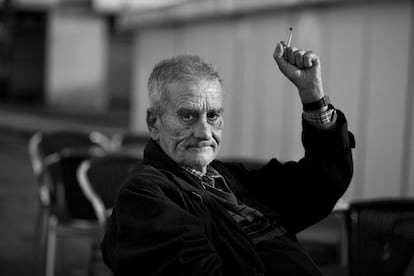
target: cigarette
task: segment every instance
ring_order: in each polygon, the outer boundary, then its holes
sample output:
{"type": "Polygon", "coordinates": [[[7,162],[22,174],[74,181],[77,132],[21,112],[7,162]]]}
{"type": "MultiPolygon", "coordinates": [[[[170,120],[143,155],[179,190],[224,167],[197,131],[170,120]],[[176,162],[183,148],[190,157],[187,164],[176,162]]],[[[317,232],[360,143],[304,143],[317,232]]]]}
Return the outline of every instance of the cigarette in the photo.
{"type": "Polygon", "coordinates": [[[290,47],[290,45],[292,37],[293,27],[292,29],[290,26],[289,31],[287,42],[287,47],[290,47]]]}

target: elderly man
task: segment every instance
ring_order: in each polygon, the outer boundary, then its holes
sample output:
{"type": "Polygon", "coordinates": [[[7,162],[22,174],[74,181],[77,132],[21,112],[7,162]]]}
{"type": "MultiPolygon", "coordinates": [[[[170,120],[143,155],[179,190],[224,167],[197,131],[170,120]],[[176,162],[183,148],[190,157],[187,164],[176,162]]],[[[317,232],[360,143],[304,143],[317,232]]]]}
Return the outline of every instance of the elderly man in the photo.
{"type": "Polygon", "coordinates": [[[302,139],[306,154],[301,160],[283,163],[274,158],[258,170],[248,170],[241,164],[223,163],[215,159],[220,147],[223,127],[223,100],[221,79],[213,66],[197,56],[183,55],[163,60],[154,67],[148,82],[150,105],[147,114],[147,123],[151,139],[145,149],[143,163],[128,177],[120,191],[102,245],[104,261],[116,275],[321,275],[320,271],[307,253],[295,238],[295,234],[327,216],[348,186],[353,172],[352,154],[353,136],[348,131],[344,115],[328,103],[323,91],[319,57],[313,53],[290,47],[282,42],[277,45],[273,56],[279,68],[297,87],[304,107],[302,139]]]}

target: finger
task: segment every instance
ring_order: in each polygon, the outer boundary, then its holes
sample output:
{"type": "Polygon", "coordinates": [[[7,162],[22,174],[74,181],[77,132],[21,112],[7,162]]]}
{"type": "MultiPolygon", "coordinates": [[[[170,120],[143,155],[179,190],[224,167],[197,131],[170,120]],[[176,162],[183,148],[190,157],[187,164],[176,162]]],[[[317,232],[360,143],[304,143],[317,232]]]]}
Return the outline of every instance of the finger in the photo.
{"type": "Polygon", "coordinates": [[[287,59],[290,64],[295,65],[296,63],[296,59],[294,53],[295,52],[298,50],[296,47],[288,47],[286,48],[287,52],[287,59]]]}
{"type": "Polygon", "coordinates": [[[291,66],[287,61],[285,57],[286,55],[286,49],[282,42],[279,42],[276,46],[275,50],[273,53],[273,57],[276,62],[277,66],[278,66],[280,71],[284,74],[286,74],[287,71],[289,66],[291,66]]]}
{"type": "Polygon", "coordinates": [[[287,65],[287,62],[284,56],[286,56],[286,49],[283,44],[283,42],[281,42],[277,44],[275,50],[273,54],[273,57],[277,64],[279,68],[282,72],[284,72],[287,65]]]}
{"type": "Polygon", "coordinates": [[[284,52],[283,40],[282,42],[278,43],[277,44],[274,51],[273,56],[276,61],[278,60],[276,59],[282,58],[284,54],[285,50],[284,52]]]}
{"type": "Polygon", "coordinates": [[[304,68],[304,59],[303,59],[306,52],[307,51],[301,50],[297,50],[299,51],[294,52],[295,59],[297,67],[300,68],[304,68]]]}
{"type": "Polygon", "coordinates": [[[309,68],[312,67],[313,63],[312,65],[312,59],[311,55],[307,54],[305,54],[303,58],[303,64],[305,68],[309,68]]]}
{"type": "Polygon", "coordinates": [[[280,43],[283,50],[283,58],[286,59],[287,59],[287,52],[286,50],[287,46],[286,42],[282,40],[280,43]]]}
{"type": "Polygon", "coordinates": [[[303,58],[304,62],[304,67],[309,68],[316,64],[319,64],[319,58],[316,54],[311,51],[307,51],[303,58]]]}

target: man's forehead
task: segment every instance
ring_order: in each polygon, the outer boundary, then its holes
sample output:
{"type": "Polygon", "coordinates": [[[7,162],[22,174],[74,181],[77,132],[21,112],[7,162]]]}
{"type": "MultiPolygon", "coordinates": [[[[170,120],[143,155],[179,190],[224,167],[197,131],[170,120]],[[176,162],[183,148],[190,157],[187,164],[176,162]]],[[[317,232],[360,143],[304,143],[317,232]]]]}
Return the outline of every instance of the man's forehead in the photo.
{"type": "Polygon", "coordinates": [[[177,82],[169,84],[169,98],[170,102],[181,103],[195,104],[207,101],[208,103],[221,105],[222,99],[222,95],[221,84],[217,81],[201,81],[196,83],[192,82],[177,82]]]}
{"type": "Polygon", "coordinates": [[[222,98],[217,96],[212,95],[214,94],[209,94],[208,96],[196,95],[184,95],[181,97],[176,98],[172,103],[175,109],[200,110],[201,110],[205,108],[210,109],[222,109],[222,98]]]}

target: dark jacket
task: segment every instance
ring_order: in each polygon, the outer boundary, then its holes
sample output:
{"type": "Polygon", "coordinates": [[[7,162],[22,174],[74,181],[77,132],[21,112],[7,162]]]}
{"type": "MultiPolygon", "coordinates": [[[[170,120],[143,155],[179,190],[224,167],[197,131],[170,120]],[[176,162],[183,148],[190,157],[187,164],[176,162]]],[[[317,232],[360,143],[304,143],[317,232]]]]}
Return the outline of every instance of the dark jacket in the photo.
{"type": "Polygon", "coordinates": [[[128,177],[120,191],[102,244],[104,261],[116,275],[313,275],[321,275],[319,271],[305,251],[297,242],[295,234],[325,217],[332,211],[333,206],[349,185],[353,171],[351,149],[354,143],[352,134],[348,133],[345,117],[339,110],[335,130],[318,130],[304,121],[302,138],[306,156],[297,162],[282,163],[274,158],[259,170],[249,171],[240,164],[231,164],[214,161],[210,164],[222,174],[238,199],[269,217],[276,220],[288,230],[286,235],[271,241],[265,241],[255,245],[249,240],[225,209],[187,173],[168,157],[154,141],[149,141],[144,153],[144,162],[128,177]]]}

